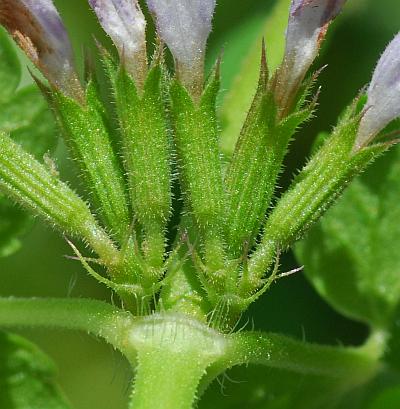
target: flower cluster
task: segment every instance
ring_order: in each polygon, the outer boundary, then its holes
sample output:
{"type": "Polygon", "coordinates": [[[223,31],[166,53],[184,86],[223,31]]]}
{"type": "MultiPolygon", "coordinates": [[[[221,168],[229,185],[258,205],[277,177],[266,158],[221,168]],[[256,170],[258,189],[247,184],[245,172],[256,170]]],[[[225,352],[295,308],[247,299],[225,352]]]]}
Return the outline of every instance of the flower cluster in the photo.
{"type": "MultiPolygon", "coordinates": [[[[210,308],[223,318],[219,326],[226,329],[276,278],[276,272],[267,277],[279,250],[290,247],[335,200],[348,182],[390,145],[377,142],[379,133],[400,114],[400,35],[396,36],[381,57],[365,95],[366,104],[360,114],[360,104],[352,104],[331,135],[314,154],[287,191],[272,205],[278,180],[289,145],[297,128],[314,114],[316,97],[309,104],[307,100],[315,74],[308,80],[306,76],[318,54],[329,26],[343,8],[347,0],[291,0],[284,53],[281,64],[273,75],[269,75],[266,52],[263,53],[258,87],[228,166],[222,162],[219,145],[217,98],[220,87],[219,63],[206,82],[204,74],[206,48],[217,0],[146,0],[147,8],[155,22],[158,49],[153,58],[148,58],[146,18],[137,0],[88,0],[89,6],[116,47],[117,58],[104,51],[101,55],[114,103],[111,113],[104,102],[98,85],[89,74],[82,83],[75,66],[72,47],[65,28],[52,0],[0,0],[0,23],[6,28],[48,81],[48,87],[41,84],[65,138],[70,154],[76,161],[94,213],[74,194],[77,205],[87,222],[77,220],[70,232],[90,245],[111,278],[106,284],[116,291],[131,310],[147,308],[165,283],[163,279],[179,257],[179,245],[169,252],[167,231],[173,212],[173,186],[177,179],[186,214],[182,214],[182,236],[197,244],[182,243],[193,257],[194,272],[206,293],[210,308]],[[170,75],[162,57],[165,45],[171,51],[175,66],[174,75],[170,75]]],[[[4,137],[2,142],[8,146],[0,160],[7,163],[0,171],[0,178],[13,181],[11,192],[22,205],[34,207],[65,232],[76,211],[70,207],[59,209],[60,198],[73,194],[58,180],[63,192],[54,186],[52,200],[42,197],[54,179],[41,164],[26,155],[14,155],[15,145],[4,137]],[[25,169],[36,169],[44,178],[35,191],[31,185],[27,195],[22,171],[10,174],[9,165],[19,156],[20,163],[12,166],[13,171],[25,163],[25,169]]],[[[99,279],[99,275],[84,264],[92,275],[99,279]]]]}
{"type": "MultiPolygon", "coordinates": [[[[0,21],[13,36],[21,47],[52,84],[68,95],[77,97],[80,91],[73,59],[72,48],[60,17],[51,0],[3,0],[0,4],[0,21]]],[[[211,22],[215,7],[215,0],[147,0],[147,4],[155,19],[159,37],[167,44],[175,59],[177,76],[186,87],[194,93],[200,93],[202,87],[206,42],[211,30],[211,22]]],[[[306,74],[317,55],[330,23],[339,14],[346,0],[292,0],[286,34],[286,47],[283,62],[277,73],[275,90],[276,100],[283,110],[287,111],[297,92],[306,74]]],[[[123,64],[139,85],[143,83],[147,70],[146,35],[146,22],[137,0],[89,0],[90,5],[97,15],[101,25],[114,42],[123,64]]],[[[400,40],[397,35],[384,53],[376,69],[368,90],[368,108],[361,123],[356,147],[366,146],[387,123],[399,116],[399,90],[400,86],[399,61],[400,40]]]]}
{"type": "MultiPolygon", "coordinates": [[[[0,3],[0,21],[14,37],[21,47],[52,84],[71,95],[71,87],[75,91],[76,85],[71,84],[77,77],[74,66],[72,48],[62,21],[51,0],[5,0],[0,3]]],[[[215,0],[168,0],[162,1],[148,0],[148,7],[155,17],[159,36],[168,45],[175,59],[177,75],[188,88],[198,92],[203,78],[204,58],[207,39],[211,30],[211,22],[215,6],[215,0]]],[[[137,0],[89,0],[89,4],[98,17],[100,23],[117,48],[122,62],[139,85],[143,83],[147,70],[146,33],[146,22],[137,0]]]]}

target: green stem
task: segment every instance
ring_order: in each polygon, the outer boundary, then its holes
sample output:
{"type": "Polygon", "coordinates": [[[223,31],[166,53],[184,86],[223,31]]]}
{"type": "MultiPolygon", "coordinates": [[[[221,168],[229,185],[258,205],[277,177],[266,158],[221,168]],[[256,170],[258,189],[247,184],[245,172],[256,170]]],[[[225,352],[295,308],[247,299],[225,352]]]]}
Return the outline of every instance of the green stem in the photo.
{"type": "Polygon", "coordinates": [[[201,397],[213,380],[229,368],[239,365],[260,365],[270,368],[284,370],[301,375],[316,376],[344,382],[344,390],[350,390],[371,380],[380,368],[380,361],[385,349],[385,336],[380,332],[372,333],[365,344],[360,347],[339,347],[320,345],[303,342],[282,335],[257,332],[244,332],[231,335],[224,354],[223,358],[214,363],[207,369],[207,373],[202,379],[198,389],[198,396],[201,397]]]}
{"type": "Polygon", "coordinates": [[[110,305],[99,301],[66,299],[28,299],[0,298],[0,327],[44,327],[85,331],[104,339],[122,352],[133,366],[137,363],[135,385],[131,407],[137,409],[170,409],[182,409],[191,408],[195,400],[198,385],[208,366],[220,358],[223,354],[225,343],[225,337],[197,321],[180,314],[155,315],[144,318],[135,318],[129,313],[121,311],[110,305]]]}
{"type": "Polygon", "coordinates": [[[124,336],[128,330],[134,323],[133,317],[128,313],[120,310],[104,302],[86,299],[21,299],[9,297],[11,298],[0,298],[0,327],[44,327],[57,329],[80,330],[98,336],[104,339],[115,347],[121,350],[126,350],[123,341],[124,336]]]}
{"type": "Polygon", "coordinates": [[[270,367],[294,371],[298,373],[320,375],[333,377],[354,376],[356,371],[362,378],[375,370],[385,344],[381,333],[374,333],[363,347],[337,347],[312,344],[295,340],[282,335],[257,332],[245,332],[224,336],[197,321],[180,314],[155,315],[150,317],[135,319],[132,315],[104,302],[86,299],[20,299],[11,297],[0,299],[0,327],[43,327],[85,331],[104,339],[116,347],[126,351],[128,342],[139,350],[147,352],[147,347],[153,350],[164,348],[176,352],[202,353],[212,357],[219,356],[218,365],[223,369],[237,365],[248,364],[266,365],[270,367]]]}
{"type": "Polygon", "coordinates": [[[134,390],[130,407],[132,409],[187,409],[192,408],[196,395],[198,385],[209,363],[206,359],[205,363],[196,353],[187,353],[183,356],[181,352],[172,352],[168,349],[164,350],[160,348],[155,351],[138,354],[138,358],[137,375],[135,381],[134,390]]]}
{"type": "Polygon", "coordinates": [[[252,364],[286,370],[297,374],[318,376],[345,381],[346,388],[353,388],[366,382],[374,376],[379,368],[379,362],[385,347],[384,333],[374,332],[363,347],[336,347],[311,344],[295,340],[281,335],[251,332],[224,335],[185,315],[173,313],[156,314],[143,318],[135,318],[130,314],[103,302],[91,300],[57,299],[28,299],[0,298],[0,327],[46,327],[86,331],[104,339],[122,352],[133,366],[137,363],[135,384],[130,409],[191,409],[195,400],[218,375],[227,369],[237,365],[252,364]]]}
{"type": "Polygon", "coordinates": [[[220,359],[224,353],[226,342],[225,336],[186,316],[179,314],[164,314],[146,318],[141,321],[137,330],[131,332],[130,340],[136,347],[138,352],[137,359],[136,376],[130,409],[188,409],[192,408],[196,398],[198,386],[201,379],[210,365],[220,359]]]}
{"type": "Polygon", "coordinates": [[[181,243],[183,232],[184,232],[190,244],[196,241],[197,229],[195,229],[188,213],[184,214],[182,218],[177,237],[175,247],[178,248],[177,253],[168,269],[166,282],[162,289],[160,296],[160,304],[168,311],[185,314],[190,316],[203,323],[207,323],[207,315],[213,309],[208,300],[204,289],[199,278],[199,273],[193,263],[193,260],[190,254],[191,250],[186,242],[181,243]]]}
{"type": "Polygon", "coordinates": [[[371,378],[378,368],[383,346],[372,348],[369,342],[361,347],[337,347],[313,344],[295,340],[288,337],[276,334],[270,334],[251,332],[232,335],[230,346],[224,357],[229,360],[231,366],[246,364],[264,365],[274,368],[287,370],[301,374],[322,376],[333,378],[347,378],[356,383],[361,383],[371,378]]]}

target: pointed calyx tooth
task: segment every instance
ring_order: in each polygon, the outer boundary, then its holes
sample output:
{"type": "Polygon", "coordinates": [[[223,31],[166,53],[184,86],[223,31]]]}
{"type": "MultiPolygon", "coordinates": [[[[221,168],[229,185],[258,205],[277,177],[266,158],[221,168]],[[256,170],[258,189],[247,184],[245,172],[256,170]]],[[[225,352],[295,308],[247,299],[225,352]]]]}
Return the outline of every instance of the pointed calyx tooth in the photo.
{"type": "Polygon", "coordinates": [[[206,43],[212,27],[211,24],[216,4],[216,0],[147,0],[148,8],[155,18],[158,33],[161,38],[167,45],[171,51],[175,59],[177,75],[181,82],[190,90],[195,93],[199,91],[202,87],[206,43]]]}
{"type": "Polygon", "coordinates": [[[147,71],[146,38],[146,21],[137,0],[89,0],[89,4],[96,14],[101,25],[106,33],[110,36],[118,51],[121,61],[127,70],[133,77],[138,85],[142,85],[145,79],[147,71]]]}
{"type": "Polygon", "coordinates": [[[297,91],[308,70],[318,54],[321,44],[325,37],[329,25],[334,18],[338,15],[347,0],[292,0],[288,25],[286,33],[286,45],[283,63],[279,71],[277,82],[277,101],[281,107],[287,108],[297,91]]]}
{"type": "Polygon", "coordinates": [[[59,15],[51,0],[0,0],[0,24],[4,26],[23,50],[53,86],[72,98],[82,99],[82,90],[75,70],[72,47],[65,28],[59,15]]]}
{"type": "Polygon", "coordinates": [[[393,120],[400,117],[400,32],[395,37],[389,44],[382,55],[377,65],[367,92],[368,99],[365,108],[365,113],[361,120],[354,148],[356,151],[368,145],[381,130],[393,120]]]}

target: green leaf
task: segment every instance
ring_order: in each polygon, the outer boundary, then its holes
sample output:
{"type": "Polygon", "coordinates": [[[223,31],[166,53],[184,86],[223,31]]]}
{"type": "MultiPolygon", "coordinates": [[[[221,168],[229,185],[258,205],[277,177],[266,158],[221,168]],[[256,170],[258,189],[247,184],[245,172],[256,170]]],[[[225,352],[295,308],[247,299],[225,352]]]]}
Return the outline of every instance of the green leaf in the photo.
{"type": "Polygon", "coordinates": [[[7,34],[4,29],[0,26],[0,102],[7,101],[13,94],[20,83],[21,75],[21,67],[13,46],[9,39],[7,34]]]}
{"type": "Polygon", "coordinates": [[[66,409],[70,408],[66,400],[53,380],[56,372],[54,365],[48,357],[33,344],[21,337],[16,335],[0,332],[0,407],[4,409],[66,409]]]}
{"type": "Polygon", "coordinates": [[[54,150],[57,140],[54,133],[54,121],[46,102],[36,86],[29,86],[20,90],[6,102],[1,105],[0,116],[0,130],[11,135],[14,140],[22,145],[24,149],[35,156],[37,160],[42,160],[45,153],[54,150]]]}
{"type": "Polygon", "coordinates": [[[400,375],[400,303],[397,307],[395,312],[393,316],[392,324],[389,329],[389,340],[388,340],[384,358],[389,367],[397,371],[400,375]]]}
{"type": "Polygon", "coordinates": [[[0,258],[9,256],[19,250],[21,246],[20,238],[29,231],[33,223],[33,219],[21,209],[15,205],[6,197],[0,193],[0,258]]]}
{"type": "Polygon", "coordinates": [[[379,394],[371,403],[368,407],[368,409],[398,409],[400,400],[400,386],[388,388],[379,394]]]}
{"type": "Polygon", "coordinates": [[[326,216],[310,233],[307,238],[297,245],[295,251],[300,262],[305,265],[305,273],[322,297],[343,314],[354,319],[360,320],[378,327],[385,327],[390,323],[393,311],[400,299],[400,254],[396,244],[400,236],[400,209],[398,205],[400,190],[398,179],[400,168],[400,148],[397,147],[380,159],[363,175],[353,182],[335,207],[330,210],[326,216]]]}

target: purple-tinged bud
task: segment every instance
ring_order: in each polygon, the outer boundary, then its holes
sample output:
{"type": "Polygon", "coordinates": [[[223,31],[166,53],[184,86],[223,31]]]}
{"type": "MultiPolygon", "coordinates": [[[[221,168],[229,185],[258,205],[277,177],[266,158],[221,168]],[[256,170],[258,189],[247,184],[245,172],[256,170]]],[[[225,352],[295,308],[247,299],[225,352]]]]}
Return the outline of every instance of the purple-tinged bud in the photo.
{"type": "Polygon", "coordinates": [[[211,24],[216,2],[216,0],[147,0],[148,8],[155,17],[158,33],[161,38],[167,45],[171,51],[175,59],[177,75],[180,80],[192,93],[197,94],[201,91],[203,86],[204,64],[206,44],[207,40],[212,28],[211,24]]]}
{"type": "Polygon", "coordinates": [[[287,108],[298,89],[308,70],[318,54],[322,42],[325,37],[328,27],[331,22],[340,12],[346,0],[292,0],[288,25],[286,33],[286,46],[284,60],[280,70],[279,79],[279,91],[277,97],[278,102],[281,107],[287,108]]]}
{"type": "Polygon", "coordinates": [[[82,90],[74,67],[72,47],[64,26],[58,13],[51,0],[0,0],[0,23],[5,27],[28,56],[53,86],[59,89],[68,96],[78,99],[82,97],[82,90]]]}
{"type": "Polygon", "coordinates": [[[146,23],[145,18],[138,4],[137,0],[89,0],[89,4],[96,14],[102,27],[111,38],[117,49],[121,59],[127,70],[140,86],[144,82],[147,70],[146,41],[145,35],[146,27],[146,23]]]}
{"type": "Polygon", "coordinates": [[[365,108],[365,114],[361,120],[355,144],[356,151],[368,145],[381,130],[393,120],[400,117],[400,32],[389,44],[380,59],[375,70],[367,92],[368,99],[365,108]]]}

